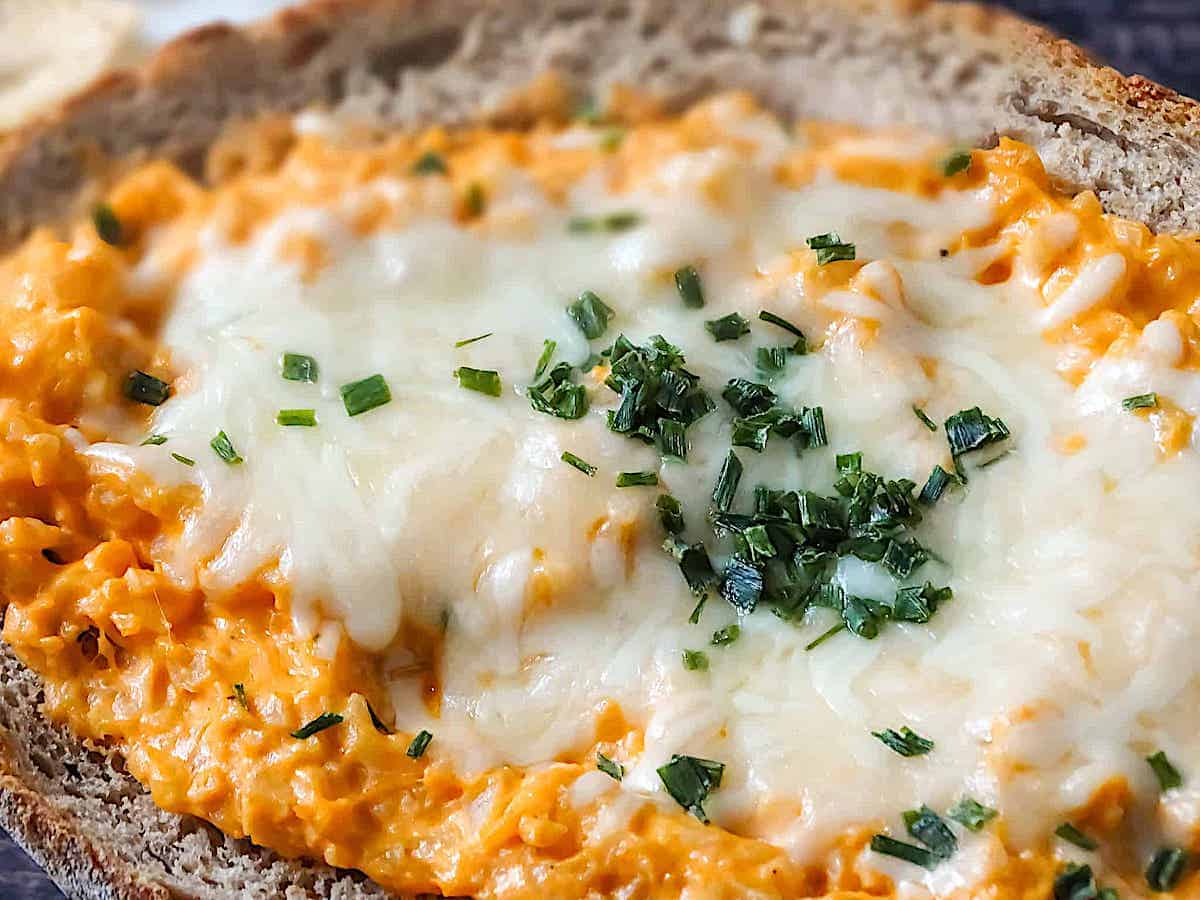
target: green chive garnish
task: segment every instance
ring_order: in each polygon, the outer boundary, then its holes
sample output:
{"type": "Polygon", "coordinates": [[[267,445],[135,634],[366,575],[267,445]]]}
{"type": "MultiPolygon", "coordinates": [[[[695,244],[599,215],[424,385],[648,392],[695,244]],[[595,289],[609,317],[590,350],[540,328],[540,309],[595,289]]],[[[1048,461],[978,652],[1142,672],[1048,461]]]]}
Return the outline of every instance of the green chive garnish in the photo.
{"type": "Polygon", "coordinates": [[[494,370],[485,370],[468,367],[458,367],[453,373],[463,388],[495,397],[501,396],[502,386],[499,374],[494,370]]]}
{"type": "Polygon", "coordinates": [[[918,810],[911,810],[903,812],[903,819],[909,834],[923,844],[939,859],[947,859],[954,855],[958,848],[957,838],[940,816],[927,806],[923,805],[918,810]]]}
{"type": "Polygon", "coordinates": [[[689,308],[702,308],[705,302],[700,276],[694,267],[689,265],[677,270],[674,274],[675,284],[685,306],[689,308]]]}
{"type": "Polygon", "coordinates": [[[608,306],[592,291],[584,291],[579,296],[578,300],[567,308],[568,314],[575,322],[588,340],[593,340],[602,336],[615,312],[608,306]]]}
{"type": "Polygon", "coordinates": [[[623,472],[618,474],[616,481],[616,487],[621,488],[641,486],[656,486],[658,483],[658,475],[653,472],[623,472]]]}
{"type": "Polygon", "coordinates": [[[1158,397],[1156,393],[1151,392],[1145,394],[1133,396],[1125,399],[1121,402],[1122,407],[1127,411],[1132,411],[1140,409],[1155,408],[1159,405],[1158,397]]]}
{"type": "Polygon", "coordinates": [[[392,729],[387,726],[379,717],[376,713],[369,701],[366,704],[370,720],[377,732],[386,736],[390,736],[394,733],[392,729]]]}
{"type": "Polygon", "coordinates": [[[873,851],[881,854],[891,856],[928,869],[934,868],[939,860],[932,852],[923,848],[897,840],[885,835],[879,834],[872,836],[870,847],[873,851]]]}
{"type": "Polygon", "coordinates": [[[741,630],[737,624],[732,624],[714,632],[711,638],[710,643],[714,646],[726,646],[733,643],[739,638],[741,630]]]}
{"type": "Polygon", "coordinates": [[[152,434],[140,443],[141,446],[158,446],[166,443],[168,439],[166,436],[157,434],[152,434]]]}
{"type": "Polygon", "coordinates": [[[1168,759],[1164,752],[1160,750],[1151,756],[1147,757],[1146,761],[1154,771],[1160,786],[1160,790],[1164,792],[1171,789],[1179,787],[1183,784],[1183,776],[1168,759]]]}
{"type": "Polygon", "coordinates": [[[448,174],[448,168],[445,159],[439,154],[433,151],[426,151],[412,164],[412,172],[417,175],[448,174]]]}
{"type": "Polygon", "coordinates": [[[173,459],[189,467],[195,465],[195,460],[178,453],[172,451],[171,455],[173,459]]]}
{"type": "Polygon", "coordinates": [[[673,755],[670,761],[656,770],[668,793],[678,804],[706,825],[709,820],[703,808],[703,803],[712,791],[720,787],[725,768],[724,764],[706,759],[682,755],[673,755]]]}
{"type": "Polygon", "coordinates": [[[1064,822],[1055,829],[1055,835],[1064,840],[1086,851],[1092,851],[1098,848],[1098,842],[1069,822],[1064,822]]]}
{"type": "Polygon", "coordinates": [[[413,739],[406,751],[406,755],[413,759],[418,759],[423,756],[434,736],[428,730],[421,730],[413,739]]]}
{"type": "Polygon", "coordinates": [[[580,235],[596,233],[616,233],[625,231],[633,228],[640,224],[641,216],[633,211],[620,211],[597,217],[578,216],[568,220],[567,229],[569,233],[580,235]]]}
{"type": "Polygon", "coordinates": [[[705,321],[705,327],[716,342],[735,340],[750,332],[749,324],[747,320],[739,314],[735,312],[714,320],[705,321]]]}
{"type": "Polygon", "coordinates": [[[676,498],[669,494],[660,494],[656,501],[656,506],[663,529],[670,534],[678,534],[683,532],[685,528],[682,512],[682,506],[676,498]]]}
{"type": "Polygon", "coordinates": [[[339,388],[347,414],[353,417],[377,408],[390,402],[392,398],[387,383],[382,375],[376,374],[360,380],[343,385],[339,388]]]}
{"type": "Polygon", "coordinates": [[[540,379],[545,372],[556,351],[556,342],[546,338],[543,343],[543,349],[536,364],[534,372],[534,380],[540,379]]]}
{"type": "Polygon", "coordinates": [[[922,423],[927,428],[932,432],[936,432],[938,427],[934,421],[919,407],[914,405],[912,406],[912,410],[915,415],[922,423]]]}
{"type": "Polygon", "coordinates": [[[127,376],[124,386],[124,393],[127,398],[136,402],[157,407],[166,401],[170,394],[170,386],[165,382],[141,370],[136,370],[127,376]]]}
{"type": "Polygon", "coordinates": [[[839,623],[821,634],[815,639],[807,644],[804,649],[806,653],[816,648],[840,632],[846,630],[846,625],[843,623],[839,623]]]}
{"type": "Polygon", "coordinates": [[[336,713],[323,713],[300,728],[290,733],[293,738],[300,739],[307,739],[320,732],[344,722],[344,717],[336,713]]]}
{"type": "Polygon", "coordinates": [[[766,310],[761,310],[758,317],[761,320],[777,326],[794,335],[796,339],[791,348],[792,353],[803,356],[807,351],[807,340],[804,334],[798,327],[779,316],[766,310]]]}
{"type": "Polygon", "coordinates": [[[1165,892],[1173,890],[1180,882],[1189,860],[1189,855],[1185,850],[1178,848],[1164,847],[1157,851],[1151,861],[1145,873],[1146,880],[1151,889],[1156,892],[1165,892]]]}
{"type": "Polygon", "coordinates": [[[318,379],[318,364],[313,357],[303,354],[284,352],[281,358],[281,375],[284,380],[311,383],[315,383],[318,379]]]}
{"type": "Polygon", "coordinates": [[[492,336],[494,332],[489,332],[473,337],[455,342],[454,347],[457,349],[485,339],[492,336]]]}
{"type": "Polygon", "coordinates": [[[944,158],[941,164],[941,170],[946,177],[952,177],[968,170],[972,163],[972,152],[968,149],[959,149],[952,152],[944,158]]]}
{"type": "Polygon", "coordinates": [[[282,409],[277,412],[276,420],[278,425],[287,426],[315,427],[317,423],[315,409],[282,409]]]}
{"type": "Polygon", "coordinates": [[[981,804],[969,796],[963,796],[947,813],[948,817],[959,823],[972,832],[978,832],[991,820],[998,814],[996,810],[981,804]]]}
{"type": "Polygon", "coordinates": [[[935,466],[921,491],[918,497],[919,502],[928,505],[936,503],[950,484],[956,480],[954,476],[947,472],[939,465],[935,466]]]}
{"type": "Polygon", "coordinates": [[[689,671],[707,671],[709,667],[709,661],[707,655],[702,651],[688,649],[684,649],[682,653],[683,667],[689,671]]]}
{"type": "Polygon", "coordinates": [[[244,460],[237,452],[227,434],[222,429],[210,442],[210,446],[217,455],[225,462],[230,465],[234,465],[241,464],[244,460]]]}
{"type": "Polygon", "coordinates": [[[721,468],[712,496],[713,506],[715,510],[724,511],[729,509],[737,490],[743,471],[743,467],[739,459],[734,452],[730,450],[721,468]]]}
{"type": "Polygon", "coordinates": [[[914,757],[924,755],[930,752],[935,746],[934,742],[919,735],[906,726],[903,726],[898,733],[895,729],[887,729],[883,731],[870,733],[896,753],[904,757],[914,757]]]}
{"type": "Polygon", "coordinates": [[[856,248],[854,244],[843,242],[839,234],[833,232],[807,238],[807,245],[816,252],[816,260],[818,265],[824,265],[837,261],[848,261],[856,259],[856,248]]]}
{"type": "Polygon", "coordinates": [[[125,238],[123,225],[110,205],[102,202],[96,205],[92,211],[92,220],[97,233],[101,240],[110,245],[120,247],[124,242],[125,238]]]}
{"type": "Polygon", "coordinates": [[[617,781],[621,781],[625,770],[621,764],[598,752],[597,759],[596,768],[600,771],[617,781]]]}
{"type": "Polygon", "coordinates": [[[564,462],[590,477],[596,473],[597,467],[587,462],[569,451],[564,451],[560,458],[564,462]]]}

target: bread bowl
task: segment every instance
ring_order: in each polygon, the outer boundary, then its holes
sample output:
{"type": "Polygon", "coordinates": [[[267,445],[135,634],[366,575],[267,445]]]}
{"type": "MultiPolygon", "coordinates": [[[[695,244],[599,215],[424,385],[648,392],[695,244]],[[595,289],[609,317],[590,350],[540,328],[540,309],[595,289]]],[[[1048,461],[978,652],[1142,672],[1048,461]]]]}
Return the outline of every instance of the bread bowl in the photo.
{"type": "MultiPolygon", "coordinates": [[[[244,125],[262,114],[291,114],[314,103],[336,104],[351,116],[405,129],[484,120],[499,128],[520,128],[564,110],[564,99],[592,95],[605,98],[616,83],[640,88],[613,108],[636,126],[648,96],[670,113],[717,89],[745,89],[784,120],[827,119],[872,127],[914,126],[941,139],[902,138],[916,153],[900,166],[907,172],[957,145],[990,146],[1003,135],[1032,145],[1061,191],[1093,190],[1106,210],[1170,234],[1195,228],[1194,104],[1154,85],[1093,66],[1079,51],[1002,14],[970,6],[915,3],[700,5],[685,18],[664,5],[612,6],[329,3],[301,7],[244,32],[217,26],[184,37],[143,70],[109,78],[50,117],[7,139],[0,174],[3,232],[14,243],[36,224],[68,221],[107,196],[124,222],[140,223],[125,177],[149,179],[135,159],[171,158],[192,171],[224,183],[271,174],[291,144],[294,124],[244,125]]],[[[369,896],[381,888],[318,864],[289,862],[157,807],[120,769],[120,746],[88,751],[29,711],[38,705],[39,681],[6,655],[4,722],[8,734],[2,820],[75,896],[167,896],[169,891],[197,894],[369,896]]],[[[694,128],[758,115],[737,99],[692,114],[694,128]]],[[[1182,243],[1159,243],[1138,231],[1148,257],[1162,253],[1189,273],[1192,263],[1182,243]]],[[[814,893],[845,887],[880,892],[891,884],[855,875],[860,881],[794,881],[814,893]]],[[[193,196],[166,176],[139,189],[148,196],[193,196]]],[[[1056,873],[1030,869],[995,889],[1016,891],[1025,876],[1032,891],[1056,873]]],[[[809,138],[838,157],[856,137],[833,134],[809,138]]],[[[1189,444],[1181,426],[1162,423],[1167,453],[1189,444]]],[[[1095,816],[1136,804],[1115,787],[1095,816]]],[[[1099,222],[1099,208],[1060,199],[1062,210],[1099,222]]],[[[1032,161],[1009,145],[997,153],[1021,174],[1032,161]]],[[[452,180],[453,193],[438,200],[461,220],[460,183],[452,180]]],[[[732,874],[729,882],[694,882],[690,890],[736,891],[732,874]]],[[[316,115],[302,124],[317,142],[330,117],[316,115]]],[[[975,157],[965,177],[983,177],[985,158],[975,157]]],[[[685,348],[690,365],[708,348],[693,341],[685,348]]],[[[632,883],[670,893],[670,865],[659,884],[632,883]]],[[[1096,359],[1073,360],[1082,383],[1096,359]]],[[[485,875],[472,891],[503,894],[485,875]]],[[[603,893],[605,882],[580,879],[579,888],[603,893]]],[[[204,319],[191,318],[177,327],[204,330],[204,319]]],[[[457,146],[451,139],[445,150],[454,172],[457,146]]],[[[419,879],[398,889],[433,888],[419,879]]],[[[345,858],[330,844],[331,862],[345,858]]],[[[656,106],[645,127],[653,134],[656,106]]],[[[372,643],[365,629],[355,643],[372,643]]]]}

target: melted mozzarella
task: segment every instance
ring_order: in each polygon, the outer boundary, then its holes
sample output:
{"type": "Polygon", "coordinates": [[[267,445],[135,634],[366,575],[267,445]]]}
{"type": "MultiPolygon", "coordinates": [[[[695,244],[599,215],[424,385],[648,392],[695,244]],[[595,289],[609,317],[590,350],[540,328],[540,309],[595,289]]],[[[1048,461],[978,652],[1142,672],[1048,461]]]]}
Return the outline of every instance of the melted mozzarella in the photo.
{"type": "MultiPolygon", "coordinates": [[[[1147,422],[1120,409],[1121,398],[1170,383],[1182,407],[1200,406],[1200,380],[1171,368],[1171,334],[1148,334],[1146,351],[1099,367],[1078,392],[1057,376],[1042,331],[1103,300],[1121,276],[1108,256],[1096,262],[1046,311],[1032,289],[975,282],[979,254],[916,260],[899,254],[897,222],[914,227],[936,248],[989,221],[987,198],[949,191],[933,201],[821,179],[795,192],[774,183],[769,152],[749,164],[715,150],[672,158],[639,193],[612,198],[599,175],[582,181],[560,208],[516,177],[494,197],[492,211],[522,209],[532,226],[517,239],[459,227],[437,210],[401,229],[353,239],[333,211],[291,210],[243,246],[225,246],[215,232],[179,290],[164,335],[188,373],[177,396],[157,411],[153,430],[170,438],[166,448],[98,444],[88,452],[166,480],[194,479],[205,502],[162,561],[179,581],[226,589],[276,566],[286,578],[298,624],[325,640],[339,628],[366,649],[392,648],[394,702],[404,727],[435,730],[439,748],[468,772],[501,763],[536,765],[590,742],[593,709],[611,698],[645,731],[645,749],[619,787],[597,777],[572,789],[581,804],[603,794],[668,800],[654,770],[676,752],[725,761],[725,781],[707,804],[715,822],[810,858],[846,826],[873,820],[899,828],[899,812],[923,803],[946,809],[964,792],[1009,814],[1010,834],[1027,841],[1044,834],[1114,774],[1148,788],[1147,750],[1195,758],[1197,541],[1200,506],[1176,501],[1200,490],[1195,455],[1158,459],[1147,422]],[[741,621],[742,638],[728,647],[706,647],[710,634],[738,617],[714,598],[697,627],[686,621],[693,602],[673,561],[660,550],[653,488],[615,489],[618,471],[652,470],[683,504],[691,538],[703,536],[710,491],[730,442],[727,406],[691,427],[688,464],[661,463],[653,449],[607,430],[604,418],[617,396],[593,383],[588,416],[568,423],[534,412],[523,394],[544,339],[557,341],[558,358],[578,363],[622,332],[639,342],[658,333],[680,346],[715,398],[729,377],[755,377],[754,348],[785,343],[789,336],[756,320],[750,338],[714,344],[702,323],[735,310],[753,320],[765,307],[826,338],[818,351],[793,359],[773,387],[788,405],[823,405],[832,446],[800,455],[780,441],[760,455],[743,449],[742,504],[756,483],[829,492],[835,453],[862,451],[870,469],[920,482],[946,457],[944,433],[930,433],[911,412],[918,405],[937,420],[976,404],[1009,423],[1015,449],[929,513],[921,538],[941,555],[915,575],[954,586],[955,598],[927,625],[892,625],[873,642],[843,634],[806,653],[803,647],[834,622],[828,609],[790,625],[761,610],[741,621]],[[856,287],[814,299],[784,262],[811,235],[835,229],[872,261],[856,287]],[[393,641],[403,620],[446,622],[440,718],[432,721],[393,641]],[[595,290],[617,313],[605,339],[589,346],[564,309],[581,290],[595,290]],[[390,383],[393,402],[356,418],[347,417],[337,387],[376,372],[390,383]],[[320,236],[330,260],[311,281],[280,261],[280,246],[297,231],[320,236]],[[617,235],[569,236],[568,216],[636,208],[642,226],[617,235]],[[937,741],[934,755],[901,760],[870,733],[906,725],[937,741]],[[683,308],[669,274],[686,263],[700,264],[709,305],[699,312],[683,308]],[[277,364],[283,350],[314,355],[322,368],[317,385],[282,381],[277,364]],[[501,372],[500,399],[462,390],[451,374],[461,364],[501,372]],[[225,430],[246,462],[226,466],[207,447],[216,431],[225,430]],[[279,428],[277,409],[315,408],[318,428],[279,428]],[[726,207],[713,207],[700,187],[717,173],[734,181],[726,207]],[[707,649],[710,671],[685,671],[682,649],[707,649]],[[1052,450],[1056,435],[1081,434],[1084,448],[1070,457],[1052,450]],[[567,450],[598,467],[592,479],[559,461],[567,450]],[[168,448],[198,459],[191,470],[170,461],[168,448]],[[493,336],[457,350],[454,342],[486,332],[493,336]]],[[[955,861],[928,875],[866,851],[867,863],[940,894],[983,878],[999,845],[990,834],[967,835],[955,861]]],[[[898,585],[878,568],[850,558],[839,565],[838,582],[859,595],[888,598],[898,585]]],[[[381,182],[367,189],[396,194],[403,186],[381,182]]]]}

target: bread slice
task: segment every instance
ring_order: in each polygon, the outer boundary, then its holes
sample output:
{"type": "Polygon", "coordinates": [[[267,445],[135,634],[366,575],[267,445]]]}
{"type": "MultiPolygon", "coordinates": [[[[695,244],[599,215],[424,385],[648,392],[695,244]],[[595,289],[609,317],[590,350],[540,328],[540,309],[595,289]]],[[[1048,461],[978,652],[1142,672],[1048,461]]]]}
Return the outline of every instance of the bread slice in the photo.
{"type": "MultiPolygon", "coordinates": [[[[243,30],[215,24],[177,39],[141,70],[114,74],[0,145],[0,245],[13,243],[38,224],[52,222],[75,209],[110,165],[132,156],[168,156],[198,174],[206,148],[234,120],[320,104],[397,126],[493,117],[519,123],[522,110],[504,102],[537,72],[555,70],[584,95],[622,82],[650,89],[675,107],[715,88],[747,87],[783,117],[849,119],[865,125],[912,124],[978,145],[1008,134],[1036,146],[1060,186],[1096,190],[1109,210],[1164,230],[1200,230],[1200,106],[1156,84],[1094,65],[1082,51],[1008,15],[972,5],[897,0],[715,0],[377,0],[318,0],[243,30]]],[[[385,892],[358,876],[315,863],[290,861],[222,834],[201,821],[162,812],[123,769],[118,752],[78,741],[41,718],[38,680],[0,645],[0,824],[21,842],[71,897],[383,897],[385,892]]]]}

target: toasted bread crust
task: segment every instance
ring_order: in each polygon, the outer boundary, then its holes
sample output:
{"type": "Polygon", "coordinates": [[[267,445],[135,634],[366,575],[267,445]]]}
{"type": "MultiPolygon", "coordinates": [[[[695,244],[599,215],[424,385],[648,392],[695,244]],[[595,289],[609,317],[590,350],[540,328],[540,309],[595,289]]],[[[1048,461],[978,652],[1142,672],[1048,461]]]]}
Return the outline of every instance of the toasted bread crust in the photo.
{"type": "MultiPolygon", "coordinates": [[[[984,144],[1005,133],[1035,145],[1062,186],[1096,190],[1109,210],[1166,230],[1200,230],[1200,105],[1150,81],[1097,66],[1082,50],[1008,14],[973,5],[904,0],[760,0],[739,34],[729,24],[738,0],[697,0],[683,23],[666,0],[507,0],[314,0],[249,28],[209,25],[174,40],[142,68],[108,75],[49,114],[0,142],[0,248],[86,204],[115,162],[141,156],[166,156],[199,174],[204,153],[227,124],[265,112],[290,112],[317,103],[398,126],[488,118],[520,123],[521,111],[503,100],[539,70],[554,69],[582,93],[623,81],[649,87],[674,108],[715,87],[746,87],[782,116],[842,118],[848,110],[863,124],[907,123],[943,131],[958,140],[984,144]]],[[[71,898],[198,896],[381,897],[386,893],[358,876],[315,863],[286,861],[207,826],[157,809],[109,749],[87,746],[40,718],[37,679],[0,644],[0,825],[16,836],[71,898]]]]}

